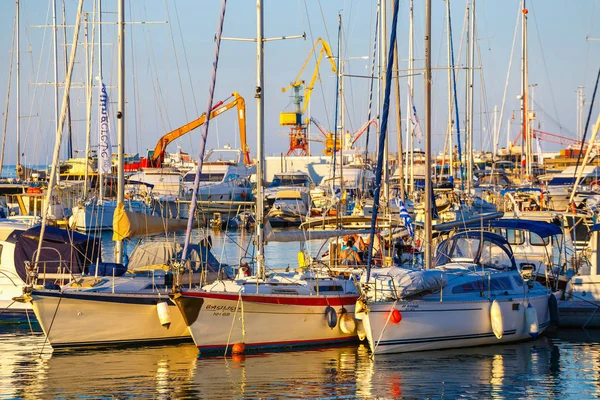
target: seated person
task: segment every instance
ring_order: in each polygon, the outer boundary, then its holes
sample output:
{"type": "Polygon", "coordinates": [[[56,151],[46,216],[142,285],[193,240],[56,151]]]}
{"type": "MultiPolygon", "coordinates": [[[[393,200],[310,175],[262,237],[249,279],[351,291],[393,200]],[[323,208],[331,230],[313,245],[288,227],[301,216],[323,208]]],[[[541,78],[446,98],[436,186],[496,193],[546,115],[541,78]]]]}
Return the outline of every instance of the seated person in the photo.
{"type": "Polygon", "coordinates": [[[350,261],[356,263],[361,263],[361,258],[357,250],[359,250],[355,246],[355,239],[351,236],[346,239],[345,245],[342,246],[342,250],[339,257],[341,261],[350,261]]]}

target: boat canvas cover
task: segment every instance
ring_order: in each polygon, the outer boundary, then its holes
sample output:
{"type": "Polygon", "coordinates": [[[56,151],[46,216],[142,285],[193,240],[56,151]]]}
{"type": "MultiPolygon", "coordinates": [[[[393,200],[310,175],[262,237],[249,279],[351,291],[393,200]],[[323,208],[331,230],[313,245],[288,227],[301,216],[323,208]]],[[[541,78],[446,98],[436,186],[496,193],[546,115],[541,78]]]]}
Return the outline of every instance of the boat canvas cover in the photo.
{"type": "Polygon", "coordinates": [[[150,267],[161,268],[166,265],[169,265],[171,261],[175,259],[177,255],[181,250],[181,247],[178,243],[166,241],[157,241],[155,242],[146,242],[139,245],[134,249],[129,257],[129,261],[127,265],[128,270],[133,270],[146,269],[150,267]]]}
{"type": "Polygon", "coordinates": [[[416,295],[421,293],[439,291],[448,284],[448,279],[447,275],[444,271],[432,269],[430,270],[416,270],[405,268],[393,267],[387,268],[379,268],[372,270],[372,278],[376,281],[375,285],[377,289],[376,294],[377,298],[374,300],[385,300],[391,298],[401,299],[416,295]]]}
{"type": "MultiPolygon", "coordinates": [[[[73,274],[82,274],[90,264],[95,263],[100,255],[100,238],[96,238],[72,231],[46,226],[39,259],[40,263],[39,268],[40,273],[45,272],[49,274],[54,274],[65,270],[73,274]]],[[[27,274],[25,268],[27,262],[34,263],[38,245],[41,227],[39,225],[25,231],[16,238],[14,261],[17,272],[23,281],[27,281],[27,274]]]]}

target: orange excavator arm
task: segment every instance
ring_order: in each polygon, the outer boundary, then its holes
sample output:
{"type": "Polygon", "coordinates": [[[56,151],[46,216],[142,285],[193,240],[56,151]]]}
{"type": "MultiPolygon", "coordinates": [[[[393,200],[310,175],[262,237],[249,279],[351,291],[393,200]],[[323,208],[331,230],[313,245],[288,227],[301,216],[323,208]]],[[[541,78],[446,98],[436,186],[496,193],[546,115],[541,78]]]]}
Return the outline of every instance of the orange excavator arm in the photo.
{"type": "MultiPolygon", "coordinates": [[[[250,164],[249,150],[247,145],[246,138],[245,100],[235,91],[229,98],[216,104],[212,109],[210,113],[210,118],[212,119],[230,109],[237,106],[239,128],[240,130],[240,139],[242,151],[244,154],[244,164],[250,164]],[[224,103],[232,97],[232,102],[224,103]]],[[[151,156],[150,160],[153,165],[158,165],[164,158],[164,151],[169,144],[180,137],[201,126],[206,122],[206,112],[199,117],[199,118],[184,125],[166,134],[159,139],[151,156]]]]}

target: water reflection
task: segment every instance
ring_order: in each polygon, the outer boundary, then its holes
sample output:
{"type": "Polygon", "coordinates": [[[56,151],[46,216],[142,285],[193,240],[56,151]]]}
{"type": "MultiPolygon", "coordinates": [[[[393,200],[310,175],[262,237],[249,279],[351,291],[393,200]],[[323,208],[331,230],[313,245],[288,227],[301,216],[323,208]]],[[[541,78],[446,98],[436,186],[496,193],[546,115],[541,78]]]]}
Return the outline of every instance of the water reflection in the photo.
{"type": "Polygon", "coordinates": [[[141,397],[166,398],[345,398],[451,398],[464,397],[487,398],[590,398],[599,396],[600,348],[598,338],[577,331],[545,337],[535,342],[446,351],[379,356],[374,361],[364,346],[295,352],[285,352],[227,358],[198,358],[194,345],[151,347],[114,350],[80,350],[55,354],[39,354],[44,340],[42,336],[0,335],[0,398],[66,398],[86,396],[96,397],[137,398],[141,397]]]}

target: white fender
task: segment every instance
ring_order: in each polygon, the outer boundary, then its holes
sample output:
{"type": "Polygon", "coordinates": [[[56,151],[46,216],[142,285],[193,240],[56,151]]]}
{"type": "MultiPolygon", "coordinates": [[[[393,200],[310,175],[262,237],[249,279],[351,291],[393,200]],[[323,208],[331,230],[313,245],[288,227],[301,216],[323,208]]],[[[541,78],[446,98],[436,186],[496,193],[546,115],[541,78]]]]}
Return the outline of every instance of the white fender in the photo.
{"type": "Polygon", "coordinates": [[[157,311],[160,322],[162,326],[169,327],[171,323],[171,318],[168,303],[163,301],[164,302],[161,302],[157,303],[157,311]]]}
{"type": "Polygon", "coordinates": [[[539,333],[539,326],[538,322],[537,313],[534,307],[533,307],[530,302],[525,311],[525,316],[527,328],[529,334],[534,340],[539,333]]]}
{"type": "Polygon", "coordinates": [[[490,308],[490,319],[493,332],[497,339],[501,339],[503,335],[503,321],[502,312],[499,303],[494,299],[490,308]]]}

